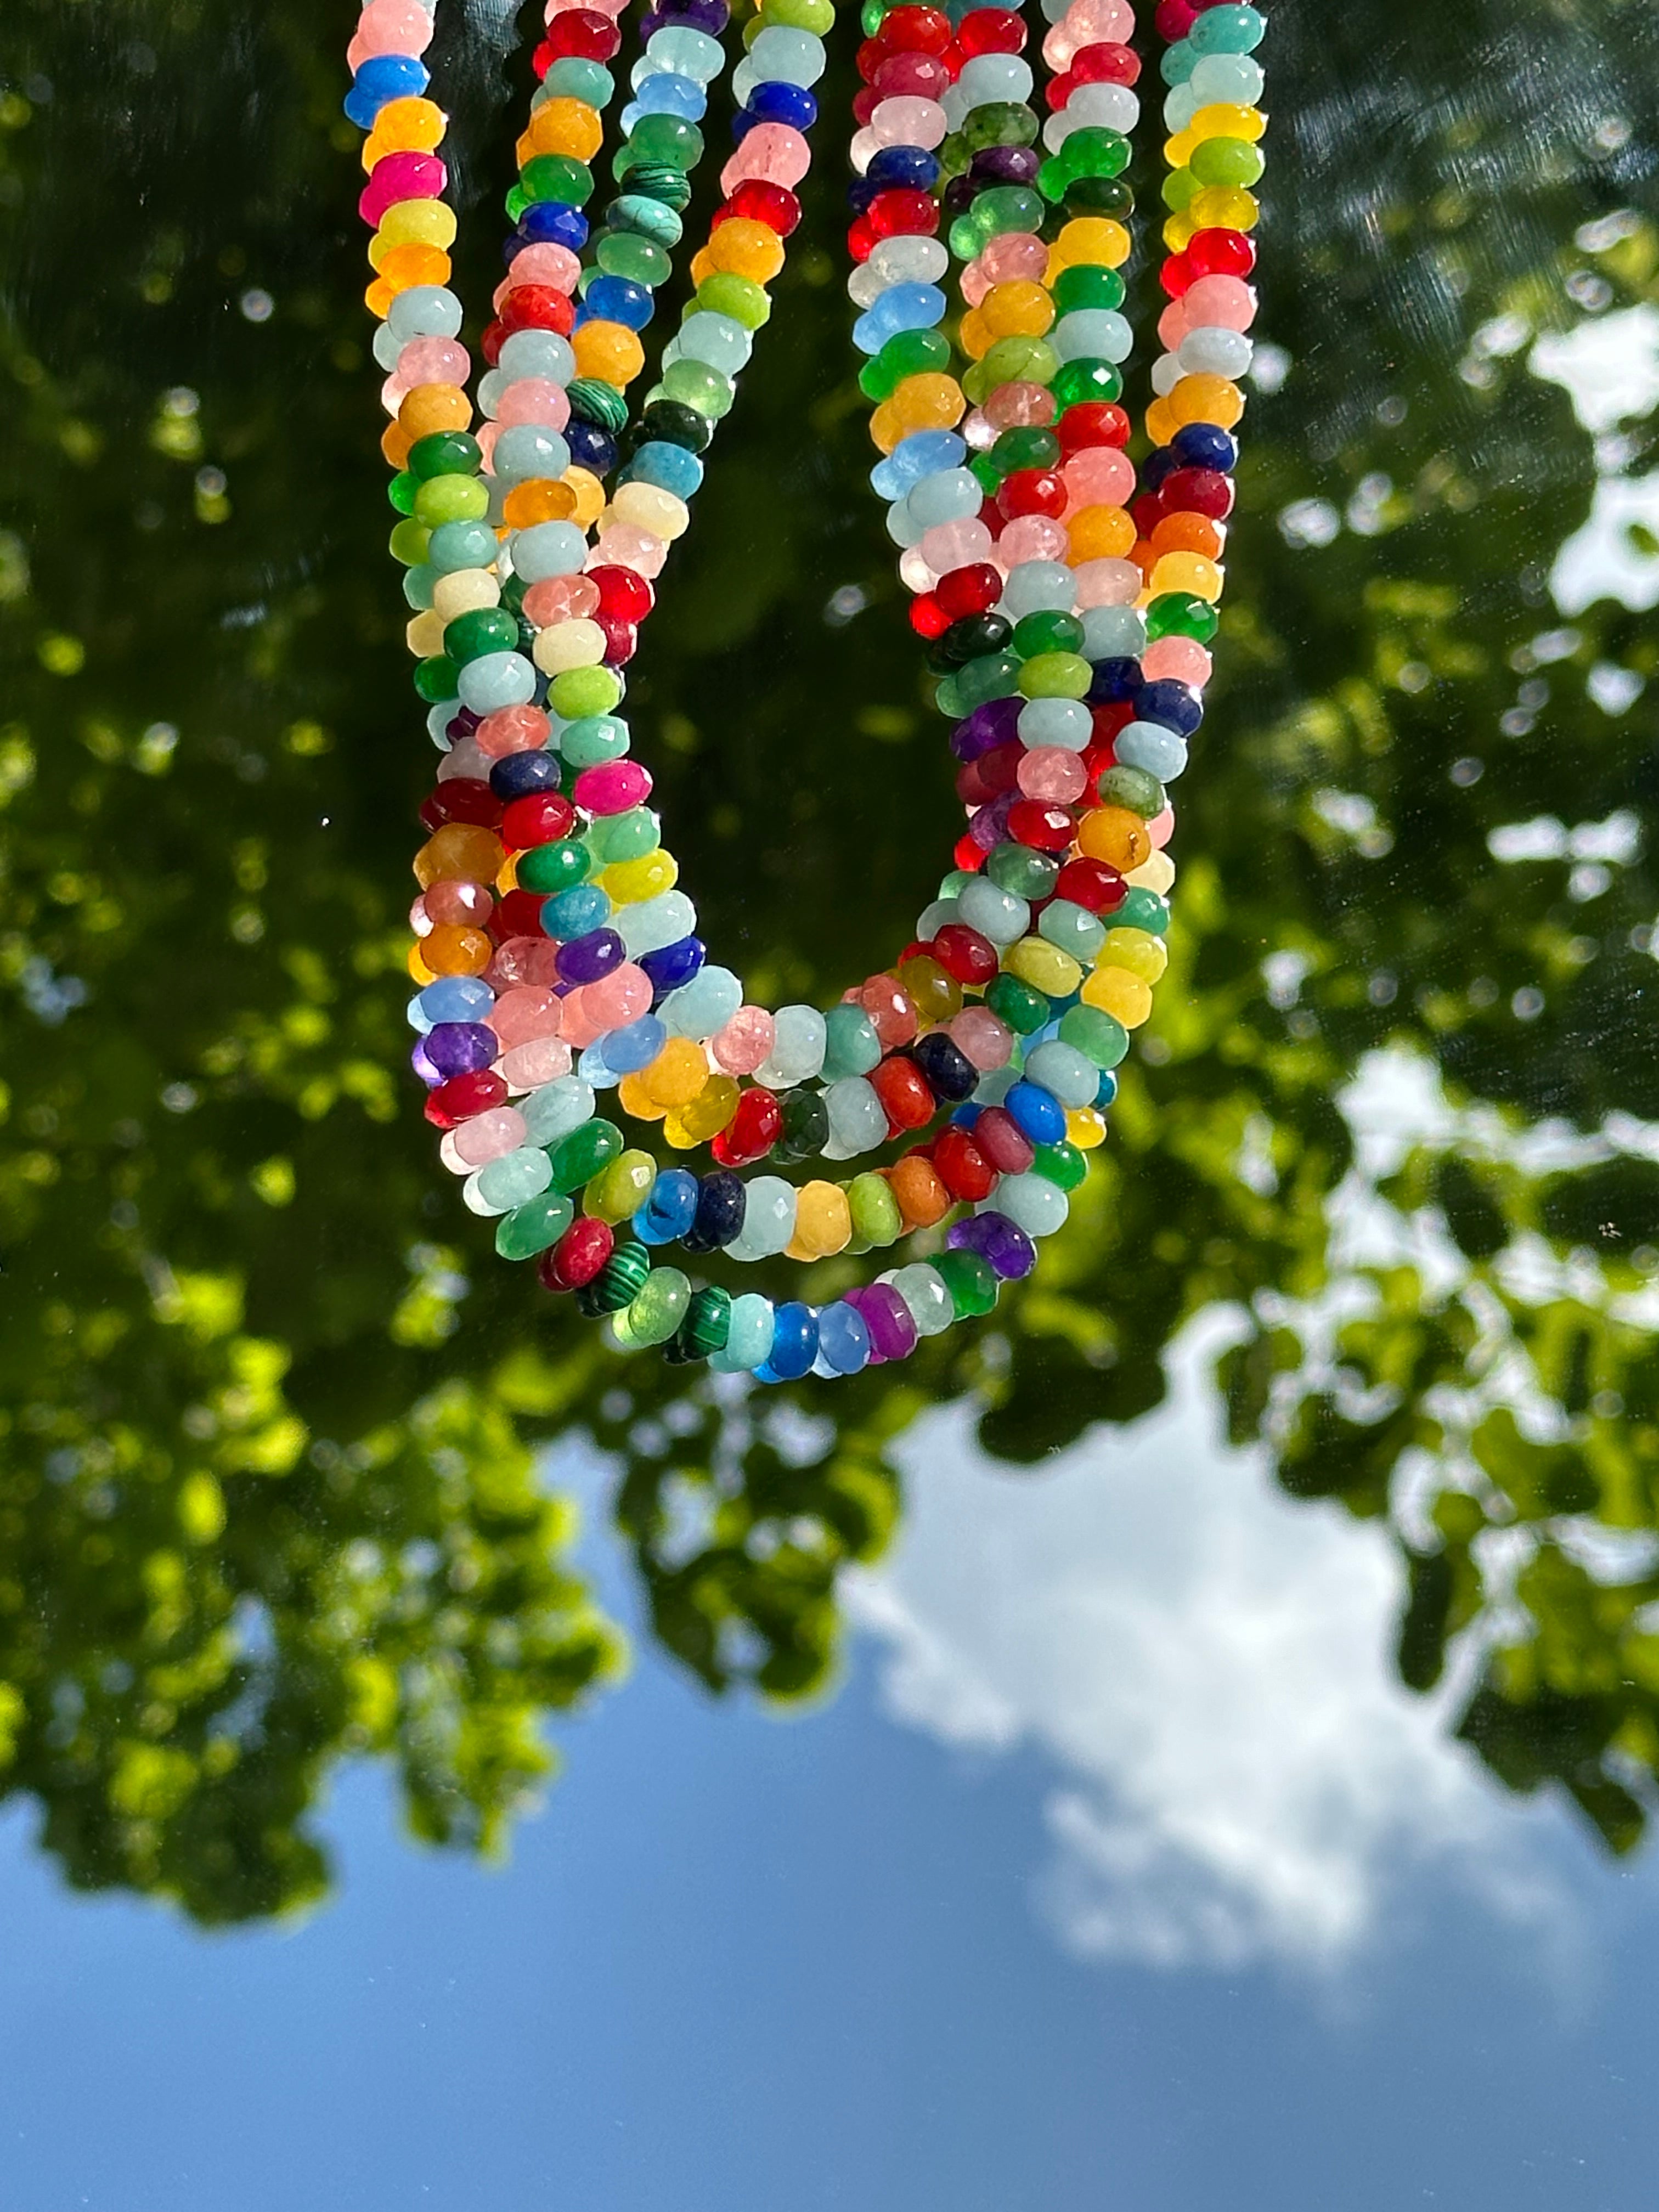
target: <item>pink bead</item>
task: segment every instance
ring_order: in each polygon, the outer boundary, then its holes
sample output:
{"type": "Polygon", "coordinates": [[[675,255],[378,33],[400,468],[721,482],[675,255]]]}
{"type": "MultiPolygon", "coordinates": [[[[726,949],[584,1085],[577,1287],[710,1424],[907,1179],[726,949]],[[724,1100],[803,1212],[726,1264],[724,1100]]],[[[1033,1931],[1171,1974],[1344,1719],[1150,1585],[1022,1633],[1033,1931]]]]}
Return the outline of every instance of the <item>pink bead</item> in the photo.
{"type": "Polygon", "coordinates": [[[524,1145],[528,1133],[523,1115],[514,1109],[501,1106],[473,1117],[450,1133],[455,1155],[470,1169],[480,1166],[524,1145]]]}
{"type": "Polygon", "coordinates": [[[543,1037],[516,1047],[505,1053],[495,1064],[495,1068],[512,1092],[523,1093],[570,1073],[573,1057],[569,1046],[560,1038],[543,1037]]]}
{"type": "Polygon", "coordinates": [[[547,241],[527,246],[516,255],[494,296],[495,308],[499,311],[507,294],[515,287],[532,284],[545,286],[568,295],[574,292],[581,268],[576,256],[568,248],[555,242],[547,241]]]}
{"type": "Polygon", "coordinates": [[[1061,471],[1070,495],[1078,506],[1094,505],[1126,506],[1135,492],[1135,469],[1121,450],[1107,447],[1094,447],[1079,451],[1066,462],[1061,471]]]}
{"type": "Polygon", "coordinates": [[[765,122],[749,131],[720,173],[721,191],[729,198],[738,184],[752,179],[792,187],[805,177],[810,166],[810,149],[803,133],[789,125],[765,122]]]}
{"type": "Polygon", "coordinates": [[[558,1036],[562,1030],[563,1003],[548,985],[525,984],[514,987],[500,996],[485,1019],[507,1048],[537,1037],[558,1036]]]}
{"type": "Polygon", "coordinates": [[[994,541],[988,526],[977,518],[969,516],[936,525],[926,531],[916,550],[936,576],[959,568],[983,562],[988,558],[994,541]]]}
{"type": "Polygon", "coordinates": [[[1147,823],[1148,835],[1155,848],[1161,849],[1168,844],[1175,825],[1175,817],[1171,807],[1167,806],[1147,823]]]}
{"type": "Polygon", "coordinates": [[[493,421],[486,420],[475,426],[473,433],[480,447],[483,469],[486,474],[493,473],[493,455],[495,444],[502,426],[493,421]]]}
{"type": "Polygon", "coordinates": [[[431,42],[434,28],[432,18],[411,0],[374,0],[362,12],[348,49],[348,65],[355,73],[362,60],[376,55],[390,53],[419,56],[431,42]]]}
{"type": "Polygon", "coordinates": [[[440,762],[437,770],[437,780],[441,782],[458,778],[479,781],[488,781],[490,762],[471,736],[456,743],[440,762]]]}
{"type": "Polygon", "coordinates": [[[1195,690],[1203,690],[1212,671],[1212,655],[1194,639],[1171,635],[1150,643],[1141,657],[1142,673],[1147,681],[1171,679],[1185,684],[1195,690]]]}
{"type": "Polygon", "coordinates": [[[667,558],[667,542],[640,526],[617,521],[609,526],[597,540],[590,560],[592,566],[608,565],[627,568],[650,580],[659,574],[667,558]]]}
{"type": "Polygon", "coordinates": [[[937,573],[931,569],[917,547],[904,549],[898,562],[898,574],[902,583],[912,593],[920,594],[929,591],[937,579],[937,573]]]}
{"type": "Polygon", "coordinates": [[[1006,523],[997,541],[998,562],[1011,568],[1030,561],[1064,562],[1068,546],[1068,536],[1061,522],[1041,514],[1027,514],[1006,523]]]}
{"type": "Polygon", "coordinates": [[[649,976],[635,963],[627,962],[596,983],[586,987],[581,994],[587,1015],[602,1024],[605,1032],[629,1024],[650,1011],[654,992],[649,976]]]}
{"type": "Polygon", "coordinates": [[[982,1005],[966,1006],[945,1025],[946,1032],[972,1065],[984,1073],[1006,1066],[1012,1055],[1012,1032],[982,1005]]]}
{"type": "Polygon", "coordinates": [[[550,733],[550,722],[544,710],[528,702],[500,708],[485,716],[474,734],[474,742],[489,760],[497,760],[516,752],[544,749],[550,733]]]}
{"type": "Polygon", "coordinates": [[[1240,278],[1214,274],[1198,279],[1188,289],[1181,304],[1185,307],[1188,328],[1218,326],[1243,331],[1251,327],[1258,304],[1254,289],[1240,278]]]}
{"type": "Polygon", "coordinates": [[[1018,787],[1025,797],[1065,805],[1080,796],[1087,783],[1087,773],[1080,756],[1059,746],[1033,748],[1021,755],[1017,771],[1018,787]]]}
{"type": "Polygon", "coordinates": [[[586,768],[579,774],[571,795],[576,806],[592,816],[609,816],[621,813],[643,804],[652,788],[652,779],[648,771],[637,761],[624,757],[586,768]]]}
{"type": "Polygon", "coordinates": [[[985,416],[1000,429],[1016,427],[1045,427],[1054,420],[1057,407],[1053,395],[1044,386],[1017,380],[1002,386],[985,401],[985,416]]]}
{"type": "Polygon", "coordinates": [[[882,143],[872,128],[866,126],[855,131],[849,143],[848,152],[850,162],[855,173],[862,178],[882,143]]]}
{"type": "Polygon", "coordinates": [[[484,980],[499,995],[520,984],[551,984],[556,980],[556,948],[545,936],[522,936],[509,939],[499,946],[484,974],[484,980]]]}
{"type": "Polygon", "coordinates": [[[976,258],[963,269],[959,278],[959,288],[965,304],[970,309],[979,306],[991,288],[993,280],[984,267],[982,258],[976,258]]]}
{"type": "Polygon", "coordinates": [[[446,165],[434,155],[403,150],[385,155],[376,165],[359,199],[358,209],[362,220],[371,228],[377,227],[388,207],[409,199],[441,198],[448,179],[446,165]]]}
{"type": "Polygon", "coordinates": [[[495,410],[495,420],[504,428],[536,422],[561,432],[569,420],[570,408],[567,390],[549,379],[525,378],[510,384],[501,394],[495,410]]]}
{"type": "Polygon", "coordinates": [[[409,926],[418,939],[428,935],[436,925],[427,908],[424,895],[416,897],[409,911],[409,926]]]}
{"type": "Polygon", "coordinates": [[[600,1018],[588,1003],[589,987],[578,987],[567,994],[562,1001],[562,1038],[575,1054],[595,1043],[612,1025],[600,1018]]]}
{"type": "Polygon", "coordinates": [[[897,144],[919,146],[929,150],[939,144],[946,134],[948,125],[944,106],[937,101],[912,95],[902,95],[881,100],[872,115],[870,128],[878,144],[884,146],[897,144]]]}
{"type": "Polygon", "coordinates": [[[587,618],[599,605],[599,589],[585,574],[539,580],[524,594],[523,609],[526,617],[538,629],[549,628],[562,621],[587,618]]]}
{"type": "Polygon", "coordinates": [[[971,409],[958,426],[958,432],[971,450],[980,452],[988,451],[1000,434],[995,425],[991,422],[981,409],[971,409]]]}
{"type": "Polygon", "coordinates": [[[710,1054],[718,1066],[731,1074],[753,1073],[769,1054],[775,1040],[775,1024],[772,1014],[760,1006],[744,1005],[710,1042],[710,1054]]]}
{"type": "Polygon", "coordinates": [[[471,359],[466,349],[453,338],[428,336],[414,338],[402,348],[386,388],[396,388],[400,395],[422,384],[450,382],[464,386],[471,372],[471,359]]]}
{"type": "Polygon", "coordinates": [[[987,245],[980,257],[980,264],[993,284],[1014,281],[1040,281],[1046,273],[1049,250],[1040,237],[1030,233],[1009,232],[998,234],[987,245]]]}
{"type": "Polygon", "coordinates": [[[1074,572],[1079,609],[1101,605],[1133,605],[1140,595],[1145,580],[1136,563],[1126,559],[1103,557],[1079,564],[1074,572]]]}
{"type": "Polygon", "coordinates": [[[483,883],[466,879],[452,879],[431,884],[422,896],[428,925],[478,928],[486,926],[495,911],[495,898],[489,887],[483,883]]]}
{"type": "Polygon", "coordinates": [[[1074,0],[1066,15],[1044,38],[1043,58],[1054,70],[1064,71],[1075,54],[1086,46],[1100,43],[1126,43],[1133,33],[1133,13],[1127,0],[1074,0]]]}
{"type": "Polygon", "coordinates": [[[1183,298],[1170,301],[1160,315],[1157,327],[1159,338],[1165,349],[1171,352],[1176,351],[1190,328],[1189,320],[1183,298]]]}

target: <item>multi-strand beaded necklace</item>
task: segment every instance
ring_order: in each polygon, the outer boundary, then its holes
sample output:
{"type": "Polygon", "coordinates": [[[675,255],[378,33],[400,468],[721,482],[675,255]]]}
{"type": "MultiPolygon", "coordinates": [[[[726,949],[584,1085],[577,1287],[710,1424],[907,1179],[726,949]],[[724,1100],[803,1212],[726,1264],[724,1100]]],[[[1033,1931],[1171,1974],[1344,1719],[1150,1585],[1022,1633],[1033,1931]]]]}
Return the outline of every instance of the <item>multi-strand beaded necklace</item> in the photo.
{"type": "Polygon", "coordinates": [[[413,1062],[469,1207],[497,1221],[496,1246],[605,1322],[614,1341],[775,1381],[857,1372],[992,1306],[1065,1218],[1165,960],[1171,785],[1202,719],[1250,341],[1263,18],[1254,6],[1158,0],[1165,125],[1164,308],[1138,491],[1121,395],[1130,148],[1140,68],[1128,0],[1047,0],[1042,118],[1022,14],[998,7],[866,4],[854,118],[850,284],[887,520],[951,734],[968,828],[908,945],[830,1010],[751,1004],[738,975],[708,960],[620,710],[636,640],[799,221],[832,0],[759,0],[731,82],[732,150],[679,329],[637,408],[654,292],[672,273],[710,96],[726,65],[726,0],[664,0],[643,19],[603,217],[589,213],[627,0],[549,1],[495,317],[483,332],[477,431],[450,266],[442,112],[425,96],[431,16],[421,0],[369,0],[351,46],[348,115],[369,132],[362,152],[392,484],[417,687],[442,756],[415,865],[413,1062]],[[818,1305],[699,1285],[668,1253],[744,1260],[874,1253],[872,1279],[818,1305]],[[952,342],[944,280],[954,258],[962,310],[952,342]],[[708,1169],[661,1163],[708,1147],[708,1169]],[[909,1237],[926,1255],[882,1267],[909,1237]]]}

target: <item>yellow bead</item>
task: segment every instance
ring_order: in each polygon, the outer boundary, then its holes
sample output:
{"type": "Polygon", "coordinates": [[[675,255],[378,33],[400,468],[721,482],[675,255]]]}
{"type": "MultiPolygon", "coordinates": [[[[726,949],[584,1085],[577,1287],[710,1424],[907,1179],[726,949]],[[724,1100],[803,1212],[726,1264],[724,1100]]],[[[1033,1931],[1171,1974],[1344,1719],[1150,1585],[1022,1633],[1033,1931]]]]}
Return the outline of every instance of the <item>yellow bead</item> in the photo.
{"type": "Polygon", "coordinates": [[[1224,228],[1248,232],[1259,222],[1259,204],[1251,193],[1239,187],[1208,186],[1196,193],[1187,211],[1195,228],[1224,228]]]}
{"type": "Polygon", "coordinates": [[[605,633],[596,622],[584,618],[574,618],[553,624],[538,633],[532,651],[537,666],[550,676],[574,668],[597,665],[604,660],[607,643],[605,633]]]}
{"type": "Polygon", "coordinates": [[[897,981],[914,1003],[923,1026],[934,1025],[951,1018],[963,1008],[962,987],[931,954],[918,954],[901,962],[896,970],[897,981]]]}
{"type": "Polygon", "coordinates": [[[1176,552],[1163,556],[1155,564],[1149,582],[1153,598],[1172,592],[1191,593],[1212,603],[1221,597],[1224,578],[1220,566],[1202,556],[1188,552],[1176,552]]]}
{"type": "Polygon", "coordinates": [[[1107,1127],[1103,1115],[1095,1107],[1070,1109],[1066,1115],[1067,1139],[1076,1149],[1086,1151],[1098,1147],[1106,1137],[1107,1127]]]}
{"type": "Polygon", "coordinates": [[[1163,149],[1163,159],[1170,170],[1180,170],[1188,167],[1197,143],[1196,137],[1190,127],[1166,140],[1163,149]]]}
{"type": "Polygon", "coordinates": [[[409,650],[416,658],[424,659],[441,655],[443,650],[444,618],[433,611],[426,611],[418,614],[406,625],[405,640],[409,650]]]}
{"type": "Polygon", "coordinates": [[[690,510],[686,502],[665,489],[637,480],[618,487],[611,503],[611,511],[623,521],[671,542],[684,534],[689,524],[690,510]]]}
{"type": "Polygon", "coordinates": [[[1066,523],[1069,541],[1068,557],[1073,567],[1101,557],[1125,557],[1132,551],[1137,539],[1136,527],[1126,510],[1117,507],[1097,505],[1081,508],[1066,523]]]}
{"type": "Polygon", "coordinates": [[[1127,927],[1109,929],[1098,957],[1098,963],[1121,967],[1149,985],[1158,982],[1168,965],[1168,951],[1164,940],[1151,933],[1127,927]]]}
{"type": "Polygon", "coordinates": [[[693,283],[700,284],[706,275],[718,271],[733,273],[763,286],[777,275],[783,264],[786,252],[781,240],[769,226],[748,218],[731,218],[719,226],[692,264],[693,283]]]}
{"type": "Polygon", "coordinates": [[[665,1109],[684,1108],[704,1089],[709,1077],[708,1061],[701,1046],[688,1038],[670,1037],[654,1060],[641,1074],[647,1096],[665,1109]]]}
{"type": "Polygon", "coordinates": [[[617,905],[634,903],[672,888],[678,879],[678,863],[671,854],[659,849],[632,860],[616,863],[603,870],[597,881],[617,905]]]}
{"type": "Polygon", "coordinates": [[[644,349],[635,332],[623,325],[598,318],[580,326],[571,337],[578,378],[595,378],[623,390],[638,376],[644,367],[644,349]]]}
{"type": "Polygon", "coordinates": [[[1093,810],[1084,817],[1079,830],[1079,846],[1083,854],[1122,871],[1140,865],[1153,848],[1144,820],[1127,808],[1107,806],[1093,810]]]}
{"type": "Polygon", "coordinates": [[[1113,1015],[1125,1028],[1134,1029],[1144,1024],[1152,1011],[1152,996],[1150,986],[1127,970],[1115,966],[1097,969],[1084,983],[1081,995],[1085,1003],[1113,1015]]]}
{"type": "Polygon", "coordinates": [[[1213,104],[1197,112],[1187,129],[1195,142],[1218,137],[1233,137],[1255,143],[1265,132],[1266,118],[1257,108],[1235,104],[1213,104]]]}
{"type": "Polygon", "coordinates": [[[698,1095],[684,1107],[669,1113],[665,1121],[664,1135],[676,1149],[686,1150],[709,1140],[729,1125],[735,1113],[741,1093],[737,1079],[723,1073],[711,1074],[698,1095]]]}
{"type": "Polygon", "coordinates": [[[1038,936],[1024,939],[1008,949],[1003,957],[1003,969],[1051,997],[1066,997],[1077,989],[1084,972],[1079,962],[1058,946],[1038,936]]]}
{"type": "Polygon", "coordinates": [[[1160,235],[1168,252],[1177,252],[1184,250],[1200,227],[1188,210],[1172,215],[1164,223],[1160,235]]]}
{"type": "Polygon", "coordinates": [[[1147,437],[1156,446],[1168,446],[1180,425],[1174,416],[1167,399],[1160,398],[1148,404],[1144,420],[1147,437]]]}
{"type": "Polygon", "coordinates": [[[904,423],[909,431],[953,428],[965,410],[965,400],[957,380],[940,371],[922,372],[902,380],[884,405],[893,409],[896,418],[904,423]]]}
{"type": "Polygon", "coordinates": [[[1042,336],[1051,327],[1054,319],[1054,302],[1045,288],[1030,281],[1012,281],[994,286],[985,297],[979,310],[996,337],[1015,335],[1042,336]]]}
{"type": "Polygon", "coordinates": [[[414,981],[422,988],[436,980],[434,971],[428,966],[421,952],[421,939],[410,947],[406,962],[408,972],[414,981]]]}
{"type": "Polygon", "coordinates": [[[605,489],[599,477],[587,470],[573,465],[567,471],[562,483],[571,496],[573,503],[568,517],[585,529],[599,519],[606,504],[605,489]]]}
{"type": "Polygon", "coordinates": [[[804,1261],[834,1255],[844,1250],[852,1239],[852,1217],[847,1191],[827,1182],[809,1182],[799,1189],[795,1231],[787,1250],[788,1256],[804,1261]]]}
{"type": "Polygon", "coordinates": [[[438,578],[433,588],[433,609],[446,624],[463,613],[496,605],[501,599],[498,578],[484,568],[454,570],[438,578]]]}
{"type": "Polygon", "coordinates": [[[1224,428],[1231,428],[1241,418],[1244,410],[1244,399],[1237,385],[1221,375],[1206,374],[1183,376],[1165,398],[1178,427],[1198,422],[1219,424],[1224,428]]]}
{"type": "Polygon", "coordinates": [[[1162,896],[1169,892],[1176,879],[1176,868],[1166,848],[1155,851],[1139,866],[1127,872],[1125,880],[1134,887],[1149,889],[1162,896]]]}
{"type": "Polygon", "coordinates": [[[1050,249],[1047,278],[1050,286],[1065,269],[1082,264],[1116,268],[1127,259],[1131,248],[1130,234],[1121,222],[1106,216],[1087,216],[1071,219],[1063,228],[1050,249]]]}
{"type": "Polygon", "coordinates": [[[598,112],[586,103],[570,97],[556,97],[538,108],[517,145],[517,157],[520,167],[535,155],[558,154],[585,162],[590,162],[602,143],[602,124],[598,112]]]}
{"type": "Polygon", "coordinates": [[[972,360],[980,360],[989,349],[995,338],[981,309],[975,307],[964,314],[959,325],[958,341],[963,351],[972,360]]]}
{"type": "Polygon", "coordinates": [[[623,1152],[588,1183],[583,1203],[584,1213],[613,1224],[630,1218],[648,1195],[656,1175],[656,1164],[650,1153],[632,1148],[623,1152]]]}
{"type": "Polygon", "coordinates": [[[445,249],[453,243],[457,228],[455,214],[444,202],[433,199],[396,202],[382,216],[367,252],[370,265],[378,271],[383,270],[391,250],[399,246],[414,244],[445,249]]]}
{"type": "Polygon", "coordinates": [[[623,1110],[631,1119],[650,1121],[661,1121],[664,1117],[665,1109],[648,1093],[642,1073],[632,1073],[623,1076],[618,1086],[618,1101],[623,1110]]]}

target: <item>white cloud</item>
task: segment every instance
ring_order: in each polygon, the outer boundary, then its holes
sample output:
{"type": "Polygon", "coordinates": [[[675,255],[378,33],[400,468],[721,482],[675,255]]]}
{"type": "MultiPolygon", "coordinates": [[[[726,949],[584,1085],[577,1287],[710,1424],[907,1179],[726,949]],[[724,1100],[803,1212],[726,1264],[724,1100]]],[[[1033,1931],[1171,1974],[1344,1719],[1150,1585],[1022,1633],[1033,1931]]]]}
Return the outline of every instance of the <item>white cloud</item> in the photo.
{"type": "Polygon", "coordinates": [[[977,1451],[965,1413],[946,1409],[920,1424],[903,1449],[910,1505],[898,1551],[849,1594],[855,1619],[886,1647],[881,1692],[890,1715],[954,1745],[1003,1753],[1022,1743],[1043,1750],[1056,1771],[1045,1810],[1054,1850],[1044,1887],[1048,1908],[1065,1941],[1078,1951],[1169,1966],[1227,1966],[1261,1958],[1309,1967],[1333,1967],[1381,1935],[1412,1876],[1431,1866],[1503,1916],[1530,1919],[1559,1906],[1531,1818],[1498,1795],[1445,1734],[1449,1692],[1420,1700],[1397,1686],[1389,1656],[1399,1601],[1398,1570],[1384,1534],[1329,1506],[1292,1504],[1272,1488],[1258,1455],[1229,1451],[1212,1434],[1211,1394],[1202,1377],[1218,1343],[1214,1322],[1188,1334],[1173,1403],[1125,1431],[1099,1432],[1031,1476],[997,1468],[977,1451]]]}

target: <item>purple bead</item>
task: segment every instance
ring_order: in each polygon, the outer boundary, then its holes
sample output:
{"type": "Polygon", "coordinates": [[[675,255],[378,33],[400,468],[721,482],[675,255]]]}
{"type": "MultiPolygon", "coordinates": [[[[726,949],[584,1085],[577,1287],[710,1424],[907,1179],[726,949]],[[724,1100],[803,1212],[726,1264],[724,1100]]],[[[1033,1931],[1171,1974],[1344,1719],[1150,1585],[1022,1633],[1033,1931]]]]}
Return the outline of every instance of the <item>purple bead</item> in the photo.
{"type": "Polygon", "coordinates": [[[472,735],[479,726],[481,717],[470,709],[461,706],[447,726],[447,733],[453,744],[459,744],[472,735]]]}
{"type": "Polygon", "coordinates": [[[500,1041],[494,1030],[483,1024],[446,1023],[434,1025],[424,1040],[427,1058],[441,1079],[490,1067],[501,1048],[500,1041]]]}
{"type": "Polygon", "coordinates": [[[429,1088],[436,1087],[443,1079],[441,1073],[432,1061],[426,1049],[426,1041],[423,1036],[415,1044],[410,1055],[410,1064],[417,1077],[429,1088]]]}
{"type": "Polygon", "coordinates": [[[561,976],[574,985],[597,981],[623,963],[627,957],[623,940],[615,930],[603,927],[560,945],[555,957],[561,976]]]}
{"type": "Polygon", "coordinates": [[[1022,795],[1016,790],[1003,793],[975,812],[969,823],[969,835],[981,849],[988,852],[1005,841],[1008,835],[1008,821],[1012,806],[1022,795]]]}
{"type": "Polygon", "coordinates": [[[726,0],[660,0],[660,4],[644,18],[640,27],[641,39],[647,41],[659,29],[674,27],[693,27],[718,39],[729,22],[730,10],[726,0]]]}
{"type": "Polygon", "coordinates": [[[906,1357],[913,1351],[919,1338],[915,1321],[901,1295],[890,1285],[878,1284],[866,1286],[858,1293],[858,1309],[870,1333],[872,1362],[884,1362],[906,1357]]]}
{"type": "Polygon", "coordinates": [[[1025,702],[1020,696],[986,701],[959,724],[951,740],[951,749],[957,758],[968,762],[1002,744],[1014,740],[1018,736],[1019,712],[1025,702]]]}
{"type": "Polygon", "coordinates": [[[975,155],[969,174],[975,179],[989,179],[997,184],[1030,185],[1036,180],[1042,162],[1036,149],[1009,146],[987,148],[975,155]]]}
{"type": "Polygon", "coordinates": [[[975,1250],[1004,1279],[1018,1279],[1030,1273],[1036,1264],[1036,1248],[1030,1237],[1008,1218],[994,1210],[957,1220],[947,1232],[947,1247],[975,1250]]]}

